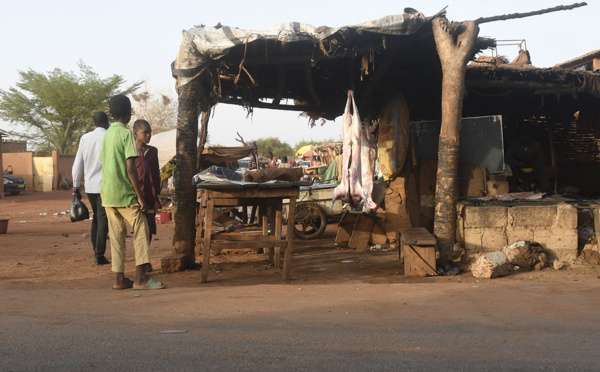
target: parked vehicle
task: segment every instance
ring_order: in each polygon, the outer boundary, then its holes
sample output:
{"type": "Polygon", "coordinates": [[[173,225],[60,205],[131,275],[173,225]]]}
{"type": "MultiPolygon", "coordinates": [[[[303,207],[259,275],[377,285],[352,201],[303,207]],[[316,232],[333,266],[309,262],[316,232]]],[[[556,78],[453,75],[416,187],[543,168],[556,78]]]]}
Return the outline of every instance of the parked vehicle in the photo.
{"type": "Polygon", "coordinates": [[[4,192],[8,192],[14,195],[18,194],[23,191],[27,191],[27,186],[25,180],[22,178],[11,175],[13,174],[12,166],[9,165],[4,172],[3,176],[4,192]]]}

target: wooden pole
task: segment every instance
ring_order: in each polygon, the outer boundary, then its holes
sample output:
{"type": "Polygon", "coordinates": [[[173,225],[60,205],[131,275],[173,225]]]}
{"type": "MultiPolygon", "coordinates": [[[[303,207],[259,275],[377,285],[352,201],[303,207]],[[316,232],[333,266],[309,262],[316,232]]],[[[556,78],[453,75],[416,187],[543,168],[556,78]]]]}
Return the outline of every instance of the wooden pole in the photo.
{"type": "Polygon", "coordinates": [[[191,82],[178,88],[178,109],[176,147],[177,151],[174,175],[175,194],[173,252],[177,259],[181,260],[183,267],[195,262],[195,242],[196,228],[195,224],[196,210],[196,188],[191,181],[193,177],[197,172],[197,148],[199,108],[200,85],[197,78],[191,82]]]}
{"type": "Polygon", "coordinates": [[[457,27],[451,27],[447,19],[439,17],[432,21],[435,42],[440,59],[443,73],[442,88],[442,111],[441,130],[439,139],[438,162],[435,199],[434,233],[437,237],[441,258],[447,260],[452,258],[454,244],[456,240],[456,208],[458,196],[458,177],[459,135],[461,122],[463,98],[465,93],[465,76],[467,62],[474,56],[474,49],[479,29],[476,23],[471,21],[463,23],[457,27]]]}
{"type": "Polygon", "coordinates": [[[208,109],[202,112],[200,131],[200,137],[197,150],[197,170],[200,171],[200,165],[202,153],[205,147],[207,138],[208,125],[210,113],[210,107],[208,109]]]}
{"type": "Polygon", "coordinates": [[[523,18],[538,15],[544,14],[557,11],[568,10],[584,6],[587,6],[587,3],[581,2],[570,5],[564,6],[558,6],[551,8],[544,9],[525,13],[515,13],[511,14],[488,17],[481,17],[472,22],[474,22],[479,25],[479,24],[497,21],[502,21],[512,19],[523,18]]]}

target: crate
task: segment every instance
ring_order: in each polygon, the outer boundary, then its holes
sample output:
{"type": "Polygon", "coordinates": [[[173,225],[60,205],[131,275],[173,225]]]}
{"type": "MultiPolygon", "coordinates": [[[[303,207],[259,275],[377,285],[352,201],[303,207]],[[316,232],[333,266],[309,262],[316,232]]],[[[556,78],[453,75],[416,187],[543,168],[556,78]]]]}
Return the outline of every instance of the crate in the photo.
{"type": "Polygon", "coordinates": [[[171,213],[163,212],[158,212],[160,213],[156,213],[155,218],[156,223],[158,224],[162,224],[171,222],[171,213]]]}
{"type": "Polygon", "coordinates": [[[427,231],[425,228],[421,228],[400,229],[400,255],[404,257],[404,270],[405,276],[412,276],[423,277],[429,275],[437,275],[436,268],[436,246],[437,242],[435,236],[427,231]]]}

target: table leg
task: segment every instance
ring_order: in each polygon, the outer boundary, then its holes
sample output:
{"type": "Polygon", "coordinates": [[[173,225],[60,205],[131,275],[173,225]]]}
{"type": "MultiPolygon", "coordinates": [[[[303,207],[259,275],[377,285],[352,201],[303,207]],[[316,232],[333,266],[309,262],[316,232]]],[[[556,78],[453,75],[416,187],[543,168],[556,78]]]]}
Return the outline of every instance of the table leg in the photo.
{"type": "Polygon", "coordinates": [[[295,219],[296,207],[296,198],[292,197],[289,204],[287,223],[286,235],[287,247],[285,251],[284,257],[283,278],[286,282],[290,282],[291,270],[291,263],[293,248],[294,236],[293,232],[295,219]]]}
{"type": "MultiPolygon", "coordinates": [[[[268,228],[269,221],[267,205],[269,204],[265,203],[264,203],[260,205],[259,210],[259,214],[261,221],[263,229],[263,236],[268,236],[269,234],[269,226],[268,228]]],[[[269,263],[273,264],[274,260],[273,259],[273,248],[269,246],[268,250],[269,258],[269,263]]]]}
{"type": "MultiPolygon", "coordinates": [[[[273,210],[275,215],[272,227],[274,230],[275,239],[280,242],[282,238],[282,201],[283,200],[279,199],[274,202],[273,210]]],[[[275,251],[275,268],[281,268],[281,247],[274,247],[275,251]]]]}
{"type": "Polygon", "coordinates": [[[199,256],[200,253],[200,247],[202,242],[203,244],[204,230],[204,219],[205,209],[203,206],[202,200],[198,207],[197,216],[197,225],[196,240],[195,240],[197,251],[195,248],[195,250],[199,256]]]}
{"type": "Polygon", "coordinates": [[[211,193],[207,192],[207,199],[208,199],[204,221],[204,242],[203,253],[202,276],[202,282],[205,283],[208,279],[211,245],[212,225],[214,204],[214,200],[210,199],[210,194],[211,193]]]}

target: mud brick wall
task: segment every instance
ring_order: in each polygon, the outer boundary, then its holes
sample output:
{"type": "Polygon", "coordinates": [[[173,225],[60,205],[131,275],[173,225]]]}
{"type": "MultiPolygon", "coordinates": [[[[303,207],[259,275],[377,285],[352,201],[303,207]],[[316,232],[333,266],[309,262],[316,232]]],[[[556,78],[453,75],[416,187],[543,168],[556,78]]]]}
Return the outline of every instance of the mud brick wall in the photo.
{"type": "Polygon", "coordinates": [[[457,239],[459,243],[465,250],[467,262],[471,260],[479,253],[483,253],[500,250],[505,246],[521,240],[535,241],[541,244],[549,253],[549,261],[557,259],[563,261],[572,260],[577,257],[578,238],[577,231],[577,209],[571,205],[562,203],[557,205],[517,206],[508,207],[500,206],[475,206],[460,204],[458,209],[457,228],[457,239]]]}

